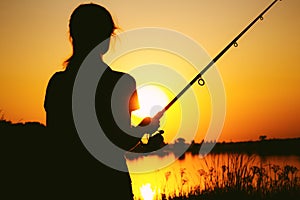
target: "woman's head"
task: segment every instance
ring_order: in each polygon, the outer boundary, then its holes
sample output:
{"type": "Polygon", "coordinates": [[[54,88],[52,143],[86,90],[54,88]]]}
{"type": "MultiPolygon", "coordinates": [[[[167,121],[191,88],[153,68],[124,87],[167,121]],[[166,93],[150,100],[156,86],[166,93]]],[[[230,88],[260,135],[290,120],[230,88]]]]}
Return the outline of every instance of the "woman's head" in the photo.
{"type": "Polygon", "coordinates": [[[116,27],[112,18],[109,12],[103,7],[99,5],[90,3],[92,4],[83,4],[77,7],[73,12],[70,19],[69,25],[70,37],[72,41],[73,49],[73,55],[65,62],[69,63],[74,57],[79,56],[85,56],[96,46],[100,43],[109,38],[113,34],[116,27]]]}

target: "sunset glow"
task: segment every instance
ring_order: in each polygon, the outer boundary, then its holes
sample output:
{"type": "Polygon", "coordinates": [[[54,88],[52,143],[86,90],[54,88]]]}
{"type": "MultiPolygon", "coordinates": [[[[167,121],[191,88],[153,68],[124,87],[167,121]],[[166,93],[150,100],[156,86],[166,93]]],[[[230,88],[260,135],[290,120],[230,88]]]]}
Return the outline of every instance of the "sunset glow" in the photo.
{"type": "Polygon", "coordinates": [[[91,1],[77,0],[62,1],[58,0],[0,0],[0,128],[3,157],[2,165],[3,193],[11,199],[27,199],[40,196],[77,198],[81,196],[92,199],[164,200],[185,199],[247,199],[276,200],[284,196],[289,200],[298,200],[300,196],[300,44],[300,0],[150,0],[95,0],[91,1]]]}
{"type": "MultiPolygon", "coordinates": [[[[263,134],[271,138],[299,137],[300,94],[299,83],[299,67],[297,67],[300,49],[300,15],[298,11],[300,0],[279,1],[271,11],[264,16],[264,20],[258,23],[244,36],[240,39],[238,48],[232,48],[218,61],[217,68],[222,76],[226,93],[226,119],[219,141],[232,141],[255,140],[263,134]]],[[[45,124],[45,113],[43,106],[45,91],[48,81],[54,72],[63,70],[62,62],[71,54],[71,46],[68,36],[68,21],[71,13],[82,1],[75,0],[69,1],[1,1],[0,23],[1,27],[0,48],[1,61],[0,76],[0,109],[5,119],[15,122],[37,121],[45,124]]],[[[247,1],[231,0],[222,3],[216,0],[192,1],[188,2],[178,1],[158,1],[150,2],[133,0],[125,8],[122,1],[118,0],[108,1],[102,0],[97,3],[106,7],[112,14],[121,32],[142,27],[160,27],[177,31],[191,38],[204,47],[210,56],[215,56],[230,41],[259,13],[272,1],[260,0],[247,1]]],[[[130,73],[133,66],[160,63],[181,74],[186,81],[191,81],[196,71],[186,71],[189,67],[185,61],[173,55],[169,55],[165,52],[147,52],[141,56],[139,51],[121,58],[110,66],[117,71],[121,67],[124,72],[130,73]]],[[[197,97],[200,108],[199,133],[196,138],[198,142],[202,140],[209,124],[211,109],[209,97],[205,87],[200,88],[196,86],[192,88],[197,97]]],[[[172,127],[164,137],[171,139],[178,130],[180,122],[180,110],[174,107],[168,111],[166,123],[173,123],[172,127]]],[[[176,106],[182,107],[181,103],[189,103],[190,97],[184,96],[176,106]]],[[[186,85],[178,83],[176,91],[172,91],[174,95],[186,85]]],[[[116,37],[115,42],[124,42],[116,37]]],[[[188,126],[184,134],[189,134],[188,126]]],[[[185,137],[190,141],[192,136],[185,137]]],[[[110,48],[114,48],[113,41],[110,48]]]]}

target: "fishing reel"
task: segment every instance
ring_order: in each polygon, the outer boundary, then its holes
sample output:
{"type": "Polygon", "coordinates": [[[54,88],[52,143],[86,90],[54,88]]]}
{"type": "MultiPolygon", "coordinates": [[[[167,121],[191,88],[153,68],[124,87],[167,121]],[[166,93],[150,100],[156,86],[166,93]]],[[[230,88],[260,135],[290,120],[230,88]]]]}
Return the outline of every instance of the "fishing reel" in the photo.
{"type": "MultiPolygon", "coordinates": [[[[158,131],[152,134],[151,136],[148,134],[147,133],[145,137],[143,137],[136,147],[132,150],[133,152],[144,153],[148,153],[153,152],[160,149],[166,145],[165,141],[164,143],[164,139],[163,135],[164,131],[162,130],[158,130],[158,131]]],[[[145,117],[139,125],[140,126],[145,126],[151,123],[151,118],[149,117],[145,117]]]]}
{"type": "Polygon", "coordinates": [[[150,137],[146,138],[146,142],[141,139],[141,141],[134,147],[130,150],[130,152],[139,153],[149,153],[154,152],[160,149],[166,145],[165,141],[164,143],[164,137],[161,135],[165,132],[163,130],[159,130],[159,131],[153,134],[150,137]]]}
{"type": "Polygon", "coordinates": [[[161,135],[165,132],[163,130],[159,130],[159,131],[153,134],[148,138],[148,142],[146,144],[142,144],[143,148],[143,152],[146,153],[152,152],[160,149],[166,145],[164,141],[164,137],[161,135]]]}

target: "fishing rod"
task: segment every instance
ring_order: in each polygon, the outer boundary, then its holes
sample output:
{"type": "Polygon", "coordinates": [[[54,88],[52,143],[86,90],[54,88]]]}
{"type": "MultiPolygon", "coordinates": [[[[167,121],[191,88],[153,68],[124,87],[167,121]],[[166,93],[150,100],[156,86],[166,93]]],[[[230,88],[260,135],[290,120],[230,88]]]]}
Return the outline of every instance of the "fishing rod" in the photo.
{"type": "Polygon", "coordinates": [[[232,46],[237,47],[238,47],[238,45],[237,41],[254,25],[258,20],[262,20],[264,19],[263,16],[278,0],[275,0],[249,24],[246,28],[235,37],[219,54],[212,60],[207,65],[201,72],[197,75],[183,88],[181,92],[177,93],[179,94],[171,100],[160,113],[158,117],[160,118],[160,116],[172,106],[197,80],[200,86],[204,86],[205,84],[205,82],[203,78],[202,77],[208,69],[222,57],[232,46]]]}
{"type": "MultiPolygon", "coordinates": [[[[154,118],[161,118],[164,113],[196,82],[197,81],[200,86],[204,86],[205,85],[205,81],[202,77],[208,69],[210,69],[213,65],[215,63],[233,46],[238,48],[238,44],[237,42],[254,24],[259,20],[264,20],[263,15],[277,2],[282,0],[274,0],[270,5],[255,18],[252,22],[233,39],[223,50],[202,69],[202,71],[193,78],[177,95],[177,96],[172,99],[163,109],[154,116],[154,118]]],[[[164,139],[160,136],[165,132],[161,129],[158,133],[154,134],[149,138],[148,139],[150,144],[154,143],[153,149],[151,145],[147,145],[151,147],[151,148],[144,150],[144,151],[148,152],[153,151],[156,147],[161,148],[161,146],[156,144],[162,144],[163,140],[164,139]],[[155,142],[153,142],[149,141],[151,140],[155,142]]],[[[139,125],[142,126],[148,125],[151,121],[151,117],[145,117],[139,125]]],[[[131,149],[135,149],[141,144],[139,143],[134,147],[131,149]]]]}

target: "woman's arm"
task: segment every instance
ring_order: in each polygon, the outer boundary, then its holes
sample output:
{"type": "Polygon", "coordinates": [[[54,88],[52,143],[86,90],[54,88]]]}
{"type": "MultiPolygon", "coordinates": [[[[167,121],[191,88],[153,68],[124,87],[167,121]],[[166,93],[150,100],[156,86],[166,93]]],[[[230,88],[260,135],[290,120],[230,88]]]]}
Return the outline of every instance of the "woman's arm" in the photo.
{"type": "Polygon", "coordinates": [[[120,128],[127,134],[138,138],[142,138],[145,133],[151,134],[157,131],[160,125],[159,120],[161,116],[157,116],[153,118],[148,118],[148,124],[142,124],[136,127],[131,125],[131,115],[133,111],[139,109],[138,95],[136,89],[136,83],[133,77],[125,73],[120,79],[116,85],[113,92],[112,97],[112,109],[115,120],[120,128]],[[124,103],[119,104],[123,101],[124,103]]]}

